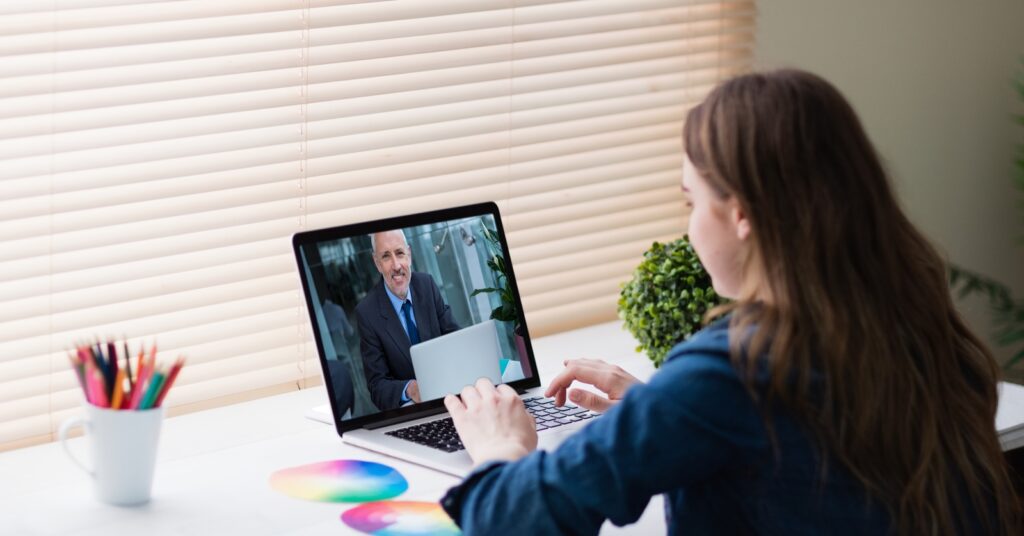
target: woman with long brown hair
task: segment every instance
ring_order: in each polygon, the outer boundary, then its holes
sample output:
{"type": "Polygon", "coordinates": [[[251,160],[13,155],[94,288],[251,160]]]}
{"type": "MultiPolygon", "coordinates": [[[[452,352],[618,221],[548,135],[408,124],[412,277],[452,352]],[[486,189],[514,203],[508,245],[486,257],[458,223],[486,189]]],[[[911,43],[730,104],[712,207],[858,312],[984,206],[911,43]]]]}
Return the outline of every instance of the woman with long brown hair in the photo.
{"type": "Polygon", "coordinates": [[[692,206],[688,234],[718,293],[734,301],[711,314],[720,318],[672,351],[663,368],[646,385],[611,365],[589,360],[572,360],[547,390],[561,404],[568,398],[585,407],[609,411],[553,452],[536,452],[532,421],[511,389],[482,382],[445,402],[478,469],[448,494],[442,504],[468,533],[595,533],[606,518],[620,525],[637,520],[651,496],[665,492],[670,533],[727,534],[1020,534],[1019,511],[994,427],[999,369],[989,350],[967,329],[951,302],[943,260],[900,210],[886,174],[854,111],[835,88],[815,75],[794,69],[741,76],[722,83],[688,114],[683,131],[683,188],[692,206]],[[568,387],[576,380],[597,386],[607,397],[568,387]]]}

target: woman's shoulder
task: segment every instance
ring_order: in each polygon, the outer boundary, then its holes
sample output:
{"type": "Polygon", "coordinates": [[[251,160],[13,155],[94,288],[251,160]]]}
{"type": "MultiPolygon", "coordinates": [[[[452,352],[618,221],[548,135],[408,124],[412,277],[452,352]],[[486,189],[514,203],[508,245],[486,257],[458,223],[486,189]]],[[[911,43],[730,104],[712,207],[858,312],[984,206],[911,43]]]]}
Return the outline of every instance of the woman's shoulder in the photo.
{"type": "Polygon", "coordinates": [[[686,358],[694,361],[690,364],[704,363],[710,366],[729,364],[730,344],[729,338],[730,334],[728,318],[722,318],[713,322],[687,339],[675,345],[666,356],[665,365],[675,363],[686,358]]]}
{"type": "Polygon", "coordinates": [[[669,352],[664,363],[650,381],[648,387],[655,392],[663,390],[682,401],[691,398],[690,403],[703,403],[704,397],[711,395],[711,400],[736,397],[748,398],[749,394],[743,386],[738,373],[730,359],[729,326],[727,319],[723,319],[709,325],[685,341],[678,344],[669,352]],[[678,386],[687,385],[687,390],[680,392],[678,386]]]}
{"type": "MultiPolygon", "coordinates": [[[[752,384],[748,385],[740,377],[745,377],[745,373],[740,373],[741,365],[731,358],[731,337],[735,337],[735,329],[731,327],[728,315],[713,322],[686,340],[673,347],[668,354],[664,363],[652,379],[660,378],[664,380],[684,381],[689,384],[696,383],[746,398],[750,396],[749,386],[756,390],[768,382],[769,376],[762,357],[756,365],[752,384]]],[[[744,328],[749,337],[755,328],[744,328]]]]}
{"type": "Polygon", "coordinates": [[[713,324],[672,349],[667,360],[647,383],[631,389],[622,405],[629,405],[637,415],[670,415],[659,426],[659,434],[670,434],[674,431],[685,430],[682,436],[692,437],[695,429],[708,434],[701,437],[713,437],[735,447],[741,447],[746,452],[758,452],[767,445],[764,434],[763,423],[754,400],[729,358],[728,322],[720,324],[713,324]]]}

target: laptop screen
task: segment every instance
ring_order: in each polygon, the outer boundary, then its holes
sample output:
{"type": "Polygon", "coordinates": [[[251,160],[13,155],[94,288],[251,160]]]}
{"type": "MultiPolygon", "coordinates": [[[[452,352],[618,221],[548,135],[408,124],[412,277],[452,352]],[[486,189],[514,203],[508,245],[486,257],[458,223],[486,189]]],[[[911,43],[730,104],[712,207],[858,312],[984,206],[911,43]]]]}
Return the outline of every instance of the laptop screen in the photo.
{"type": "Polygon", "coordinates": [[[329,397],[339,432],[395,419],[414,418],[443,411],[442,395],[482,377],[523,389],[540,385],[498,209],[493,202],[299,233],[292,240],[329,397]]]}

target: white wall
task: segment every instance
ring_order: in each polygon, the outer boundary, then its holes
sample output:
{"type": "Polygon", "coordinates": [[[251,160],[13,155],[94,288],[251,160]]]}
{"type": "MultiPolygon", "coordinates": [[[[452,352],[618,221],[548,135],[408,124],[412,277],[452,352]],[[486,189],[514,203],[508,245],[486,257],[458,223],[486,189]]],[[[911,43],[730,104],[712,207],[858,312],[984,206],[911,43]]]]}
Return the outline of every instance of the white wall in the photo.
{"type": "MultiPolygon", "coordinates": [[[[953,262],[986,274],[1009,285],[1018,297],[1024,294],[1024,245],[1016,241],[1024,232],[1012,182],[1014,146],[1024,142],[1024,128],[1013,124],[1009,115],[1022,110],[1010,81],[1024,66],[1024,0],[759,0],[758,38],[756,56],[759,67],[799,67],[813,71],[832,81],[853,103],[894,178],[897,192],[912,219],[953,262]]],[[[988,338],[987,310],[981,300],[970,300],[960,306],[979,334],[988,338]]]]}

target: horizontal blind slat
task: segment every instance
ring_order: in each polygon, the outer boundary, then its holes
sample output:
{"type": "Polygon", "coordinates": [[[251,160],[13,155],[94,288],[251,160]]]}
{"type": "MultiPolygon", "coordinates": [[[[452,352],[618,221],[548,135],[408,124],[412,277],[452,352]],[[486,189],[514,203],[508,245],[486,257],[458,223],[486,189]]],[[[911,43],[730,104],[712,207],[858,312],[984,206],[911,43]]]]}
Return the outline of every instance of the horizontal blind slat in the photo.
{"type": "Polygon", "coordinates": [[[566,305],[544,308],[537,311],[531,311],[524,306],[524,311],[532,335],[540,337],[583,326],[611,321],[617,319],[616,302],[619,293],[611,293],[603,295],[578,300],[566,305]]]}
{"type": "Polygon", "coordinates": [[[211,343],[220,343],[232,337],[245,337],[268,330],[289,327],[298,331],[305,319],[298,309],[299,297],[291,301],[286,301],[275,306],[258,303],[256,308],[251,308],[252,302],[229,304],[219,309],[221,316],[217,318],[207,317],[208,321],[195,325],[170,326],[162,331],[145,330],[147,324],[137,324],[134,331],[125,329],[120,333],[100,333],[66,332],[0,343],[3,358],[0,362],[0,378],[12,380],[29,376],[28,370],[38,373],[48,369],[51,363],[57,363],[62,370],[66,361],[65,350],[77,341],[92,339],[101,334],[107,337],[126,336],[131,346],[137,348],[140,343],[150,344],[157,341],[162,352],[175,353],[186,347],[211,343]]]}
{"type": "Polygon", "coordinates": [[[278,262],[295,262],[291,255],[282,254],[280,240],[269,240],[260,242],[238,245],[181,255],[169,256],[156,259],[148,258],[136,262],[106,265],[96,268],[49,274],[41,274],[12,281],[0,282],[0,301],[12,301],[47,292],[58,293],[70,292],[120,283],[130,283],[145,279],[159,282],[159,277],[201,270],[224,263],[237,262],[251,262],[264,263],[274,259],[278,262]]]}
{"type": "Polygon", "coordinates": [[[683,236],[682,229],[671,229],[665,234],[640,233],[640,237],[625,241],[597,245],[590,249],[585,249],[537,259],[522,259],[514,249],[510,253],[518,281],[528,285],[534,279],[543,278],[555,273],[567,273],[580,266],[591,264],[604,264],[632,260],[638,263],[642,257],[642,253],[648,249],[654,241],[666,242],[683,236]]]}
{"type": "MultiPolygon", "coordinates": [[[[190,328],[225,319],[244,311],[252,312],[264,312],[298,307],[300,302],[294,283],[287,285],[277,281],[275,286],[268,292],[252,292],[250,297],[228,301],[229,297],[243,294],[240,290],[232,289],[205,299],[206,305],[188,307],[190,296],[175,296],[179,301],[176,307],[169,307],[167,313],[151,312],[147,316],[136,317],[123,308],[111,307],[96,307],[99,318],[90,316],[88,311],[63,314],[58,310],[53,313],[52,319],[34,318],[0,324],[0,343],[39,337],[50,336],[59,341],[72,341],[93,336],[97,333],[160,333],[177,329],[190,328]]],[[[258,283],[248,282],[254,288],[259,288],[258,283]]],[[[0,360],[6,360],[8,356],[0,356],[0,360]]]]}
{"type": "Polygon", "coordinates": [[[601,296],[618,293],[622,283],[628,280],[628,274],[618,274],[601,279],[589,278],[581,278],[586,282],[572,285],[532,295],[523,299],[523,308],[537,313],[550,308],[558,308],[568,303],[575,303],[592,296],[601,296]]]}
{"type": "Polygon", "coordinates": [[[626,210],[619,210],[602,214],[595,211],[596,215],[558,220],[542,226],[522,229],[510,226],[508,236],[509,247],[523,249],[548,243],[553,239],[559,241],[581,235],[590,234],[594,232],[620,230],[627,226],[640,226],[652,223],[667,224],[681,226],[681,218],[682,200],[680,196],[670,202],[626,210]]]}
{"type": "Polygon", "coordinates": [[[567,237],[531,244],[527,244],[517,247],[510,244],[510,255],[519,262],[529,262],[556,255],[581,251],[620,241],[634,241],[653,236],[661,236],[674,233],[682,234],[681,223],[676,219],[664,219],[611,229],[601,229],[594,232],[567,237]]]}
{"type": "MultiPolygon", "coordinates": [[[[155,300],[154,307],[161,302],[166,295],[193,290],[205,290],[247,281],[284,275],[293,278],[294,261],[286,255],[262,259],[219,263],[202,269],[139,279],[130,282],[120,281],[105,285],[64,292],[50,292],[52,302],[59,305],[59,309],[65,313],[94,307],[118,304],[130,304],[144,300],[155,300]]],[[[15,320],[50,315],[50,303],[41,303],[35,296],[24,299],[7,301],[8,309],[0,312],[0,324],[15,320]]]]}
{"type": "MultiPolygon", "coordinates": [[[[640,261],[633,257],[627,259],[606,263],[589,262],[586,266],[585,272],[581,274],[577,271],[553,273],[519,282],[518,287],[521,294],[529,296],[539,296],[578,284],[581,278],[588,280],[604,280],[618,278],[622,280],[629,277],[640,261]]],[[[543,305],[536,301],[531,303],[531,311],[543,310],[543,305]]]]}
{"type": "MultiPolygon", "coordinates": [[[[548,207],[531,211],[513,212],[506,220],[508,227],[520,232],[518,239],[522,240],[526,231],[537,229],[535,236],[544,236],[546,226],[570,220],[580,220],[582,226],[589,224],[591,218],[600,218],[615,215],[613,219],[601,221],[602,225],[614,225],[620,211],[628,211],[621,218],[629,218],[633,211],[644,209],[649,210],[651,215],[679,216],[682,208],[682,198],[678,184],[678,172],[667,172],[630,181],[617,181],[598,185],[608,188],[579,189],[562,193],[560,203],[547,199],[548,207]]],[[[513,199],[509,202],[518,204],[518,200],[513,199]]]]}

